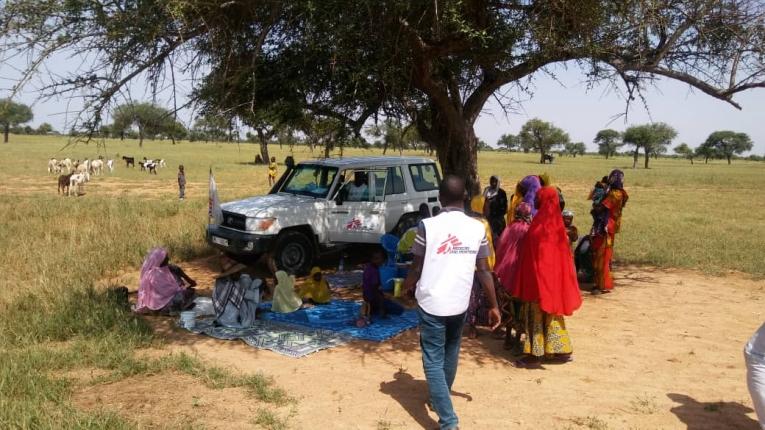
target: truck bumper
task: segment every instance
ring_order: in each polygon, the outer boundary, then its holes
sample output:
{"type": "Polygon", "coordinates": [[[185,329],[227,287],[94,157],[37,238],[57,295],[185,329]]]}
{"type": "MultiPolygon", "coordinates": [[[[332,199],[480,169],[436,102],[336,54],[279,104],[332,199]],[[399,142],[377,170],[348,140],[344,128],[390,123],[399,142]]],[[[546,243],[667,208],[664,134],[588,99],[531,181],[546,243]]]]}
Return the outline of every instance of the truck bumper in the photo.
{"type": "Polygon", "coordinates": [[[276,240],[276,235],[256,235],[211,224],[207,226],[206,237],[208,244],[225,252],[237,255],[256,255],[265,253],[271,249],[276,240]]]}

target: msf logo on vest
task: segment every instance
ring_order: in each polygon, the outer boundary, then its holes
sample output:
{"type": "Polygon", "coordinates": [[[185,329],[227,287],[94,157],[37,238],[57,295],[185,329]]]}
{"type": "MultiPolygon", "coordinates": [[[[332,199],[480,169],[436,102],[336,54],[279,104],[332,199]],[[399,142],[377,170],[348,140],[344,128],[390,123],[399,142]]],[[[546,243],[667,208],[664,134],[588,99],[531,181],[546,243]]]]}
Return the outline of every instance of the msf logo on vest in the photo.
{"type": "Polygon", "coordinates": [[[461,241],[455,235],[449,234],[446,240],[441,243],[437,250],[437,255],[460,254],[476,254],[478,251],[472,250],[468,247],[463,245],[461,241]]]}

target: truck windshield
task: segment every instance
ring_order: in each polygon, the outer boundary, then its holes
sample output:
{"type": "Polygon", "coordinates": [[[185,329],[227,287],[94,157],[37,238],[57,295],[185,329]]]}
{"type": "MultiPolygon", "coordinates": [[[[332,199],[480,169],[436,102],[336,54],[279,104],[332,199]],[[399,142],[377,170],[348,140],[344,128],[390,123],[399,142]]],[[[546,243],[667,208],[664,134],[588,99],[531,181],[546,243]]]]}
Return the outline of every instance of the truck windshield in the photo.
{"type": "Polygon", "coordinates": [[[301,164],[296,167],[280,191],[293,194],[309,196],[317,198],[326,198],[327,195],[333,183],[338,170],[336,167],[332,167],[319,165],[311,165],[301,164]]]}

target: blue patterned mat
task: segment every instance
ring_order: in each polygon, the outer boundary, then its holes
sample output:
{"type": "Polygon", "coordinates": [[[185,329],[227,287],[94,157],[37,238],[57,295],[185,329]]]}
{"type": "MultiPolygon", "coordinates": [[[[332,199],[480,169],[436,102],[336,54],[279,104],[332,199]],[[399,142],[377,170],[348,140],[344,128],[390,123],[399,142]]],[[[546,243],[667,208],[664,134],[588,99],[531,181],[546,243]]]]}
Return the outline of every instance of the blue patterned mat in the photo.
{"type": "Polygon", "coordinates": [[[297,358],[325,349],[342,345],[353,339],[348,336],[333,331],[322,329],[314,329],[290,326],[270,321],[258,320],[255,326],[244,329],[237,329],[215,326],[212,319],[197,319],[194,328],[190,331],[197,334],[204,334],[222,340],[230,340],[241,339],[250,346],[260,349],[266,349],[284,355],[297,358]]]}
{"type": "Polygon", "coordinates": [[[373,318],[372,324],[363,328],[356,327],[355,322],[359,315],[361,306],[361,302],[342,300],[334,300],[330,303],[325,305],[318,305],[311,308],[299,310],[291,313],[283,314],[270,312],[270,303],[262,303],[260,308],[269,311],[262,314],[261,318],[268,320],[317,329],[329,330],[350,336],[354,338],[379,342],[386,340],[406,330],[414,328],[419,324],[416,310],[407,310],[400,316],[390,316],[386,318],[373,318]]]}
{"type": "Polygon", "coordinates": [[[325,278],[331,287],[336,288],[346,288],[360,286],[363,280],[363,271],[359,270],[352,270],[354,271],[340,272],[325,275],[325,278]]]}

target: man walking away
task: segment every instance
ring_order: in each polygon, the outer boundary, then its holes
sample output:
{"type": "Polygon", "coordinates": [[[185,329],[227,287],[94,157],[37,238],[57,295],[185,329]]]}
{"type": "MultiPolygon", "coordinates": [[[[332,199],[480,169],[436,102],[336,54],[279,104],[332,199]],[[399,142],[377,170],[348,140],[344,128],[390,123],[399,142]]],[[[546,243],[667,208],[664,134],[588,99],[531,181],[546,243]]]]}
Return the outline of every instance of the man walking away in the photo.
{"type": "Polygon", "coordinates": [[[442,208],[439,216],[425,219],[420,223],[413,248],[414,260],[405,283],[405,288],[410,292],[416,287],[415,295],[418,303],[422,357],[432,405],[438,415],[441,429],[458,429],[458,419],[453,408],[450,393],[456,374],[463,327],[470,298],[474,275],[477,274],[490,305],[489,322],[494,330],[500,323],[500,315],[497,304],[493,279],[486,260],[489,255],[488,242],[482,223],[464,214],[465,181],[457,176],[447,175],[440,185],[439,196],[442,208]]]}

